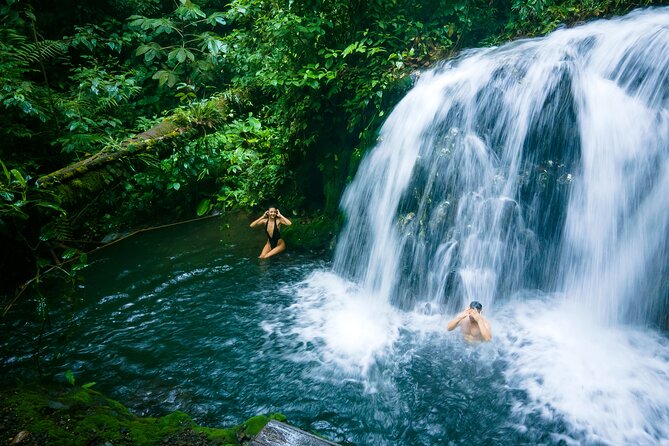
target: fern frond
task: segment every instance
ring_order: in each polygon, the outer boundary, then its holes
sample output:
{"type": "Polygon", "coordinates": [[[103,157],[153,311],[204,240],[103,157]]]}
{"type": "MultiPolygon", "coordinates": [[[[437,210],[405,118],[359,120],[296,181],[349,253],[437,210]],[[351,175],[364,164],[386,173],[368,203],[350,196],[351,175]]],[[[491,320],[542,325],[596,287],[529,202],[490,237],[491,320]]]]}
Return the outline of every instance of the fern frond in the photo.
{"type": "Polygon", "coordinates": [[[160,168],[161,163],[157,156],[153,154],[145,152],[141,153],[140,153],[135,157],[137,160],[142,162],[147,166],[155,168],[160,168]]]}
{"type": "Polygon", "coordinates": [[[39,41],[39,44],[32,43],[26,44],[21,48],[19,50],[19,54],[32,63],[39,63],[40,58],[44,61],[57,58],[63,55],[67,50],[68,45],[64,41],[49,40],[39,41]]]}
{"type": "Polygon", "coordinates": [[[0,49],[0,57],[5,60],[9,60],[26,64],[33,64],[56,58],[66,53],[68,46],[66,42],[59,40],[43,40],[38,43],[31,41],[29,37],[19,34],[14,29],[0,29],[0,42],[2,42],[0,49]]]}
{"type": "Polygon", "coordinates": [[[43,240],[71,240],[73,232],[69,219],[65,216],[60,216],[51,220],[43,226],[40,238],[43,240]]]}

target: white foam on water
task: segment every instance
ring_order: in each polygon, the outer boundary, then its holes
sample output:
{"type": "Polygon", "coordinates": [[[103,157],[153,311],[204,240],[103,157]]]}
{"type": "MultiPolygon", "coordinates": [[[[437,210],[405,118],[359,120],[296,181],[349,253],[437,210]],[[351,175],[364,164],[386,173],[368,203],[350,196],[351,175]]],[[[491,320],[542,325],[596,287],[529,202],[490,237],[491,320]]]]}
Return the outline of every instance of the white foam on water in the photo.
{"type": "Polygon", "coordinates": [[[522,417],[531,413],[538,413],[547,418],[562,417],[568,421],[576,432],[585,432],[587,441],[615,445],[631,444],[640,445],[666,444],[669,440],[669,340],[657,333],[632,327],[603,325],[585,306],[580,306],[569,300],[557,299],[553,301],[518,301],[508,307],[501,318],[501,341],[510,365],[505,374],[511,387],[526,390],[531,403],[517,405],[518,415],[522,417]]]}
{"type": "MultiPolygon", "coordinates": [[[[499,357],[508,365],[503,373],[509,390],[521,390],[523,396],[516,402],[513,422],[521,429],[528,416],[537,414],[549,421],[566,420],[570,429],[553,440],[569,444],[644,445],[666,444],[669,440],[669,339],[654,331],[627,326],[610,326],[580,305],[562,295],[543,295],[539,298],[526,297],[506,304],[488,317],[493,327],[494,341],[483,348],[471,350],[471,360],[481,359],[482,364],[499,357]]],[[[397,310],[382,299],[368,296],[356,285],[329,271],[315,271],[299,285],[294,303],[287,309],[292,319],[289,332],[311,348],[300,350],[293,360],[316,360],[319,364],[321,379],[360,382],[368,394],[381,389],[393,391],[392,385],[378,369],[388,369],[414,351],[398,351],[397,345],[403,337],[409,337],[411,342],[401,344],[410,349],[425,342],[455,343],[461,338],[455,333],[446,333],[446,315],[397,310]]]]}
{"type": "Polygon", "coordinates": [[[319,360],[326,364],[333,365],[348,373],[364,376],[375,362],[389,351],[399,335],[400,318],[396,310],[384,300],[365,295],[360,288],[332,273],[323,271],[316,271],[298,288],[296,301],[289,310],[295,318],[292,330],[304,342],[316,345],[319,360]]]}
{"type": "Polygon", "coordinates": [[[357,285],[331,272],[322,270],[314,272],[298,286],[295,302],[287,310],[291,316],[291,334],[296,335],[304,345],[311,345],[314,358],[328,368],[332,368],[356,378],[370,385],[374,385],[370,372],[375,365],[390,360],[398,353],[394,349],[396,343],[404,334],[409,333],[412,337],[427,336],[445,332],[445,323],[442,315],[400,311],[388,303],[387,299],[368,295],[357,285]]]}

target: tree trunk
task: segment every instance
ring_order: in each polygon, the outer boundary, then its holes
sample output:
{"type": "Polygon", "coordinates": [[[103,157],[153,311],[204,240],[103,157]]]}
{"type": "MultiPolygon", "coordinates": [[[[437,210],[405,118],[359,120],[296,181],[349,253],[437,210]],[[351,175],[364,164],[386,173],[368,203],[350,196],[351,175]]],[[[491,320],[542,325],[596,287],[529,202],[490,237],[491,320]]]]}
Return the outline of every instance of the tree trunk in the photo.
{"type": "Polygon", "coordinates": [[[193,130],[193,126],[180,126],[170,119],[165,119],[155,127],[123,142],[121,149],[114,151],[102,151],[90,157],[43,176],[37,180],[37,184],[41,187],[46,187],[61,184],[65,184],[90,172],[94,171],[123,158],[135,155],[150,150],[158,143],[168,141],[176,138],[189,131],[193,130]]]}

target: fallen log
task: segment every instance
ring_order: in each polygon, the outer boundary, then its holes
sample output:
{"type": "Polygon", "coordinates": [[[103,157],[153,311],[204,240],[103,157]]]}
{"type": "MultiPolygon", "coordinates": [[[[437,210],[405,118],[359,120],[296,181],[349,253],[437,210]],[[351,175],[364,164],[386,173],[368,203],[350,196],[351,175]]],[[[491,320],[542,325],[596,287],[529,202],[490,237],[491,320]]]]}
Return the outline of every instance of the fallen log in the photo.
{"type": "Polygon", "coordinates": [[[120,149],[112,151],[103,150],[85,159],[69,165],[37,179],[37,184],[41,187],[47,187],[67,183],[73,179],[81,177],[90,172],[126,157],[150,150],[157,144],[167,142],[195,129],[193,126],[179,125],[172,120],[166,119],[156,126],[123,142],[120,149]]]}
{"type": "Polygon", "coordinates": [[[205,103],[194,104],[186,118],[178,112],[160,122],[157,126],[126,140],[121,143],[121,147],[116,150],[103,150],[83,160],[71,164],[37,179],[36,184],[41,187],[65,186],[73,180],[122,159],[144,153],[157,148],[164,147],[166,142],[172,141],[187,133],[193,132],[197,134],[217,126],[226,120],[232,107],[242,109],[249,103],[247,91],[229,91],[214,97],[205,103]]]}

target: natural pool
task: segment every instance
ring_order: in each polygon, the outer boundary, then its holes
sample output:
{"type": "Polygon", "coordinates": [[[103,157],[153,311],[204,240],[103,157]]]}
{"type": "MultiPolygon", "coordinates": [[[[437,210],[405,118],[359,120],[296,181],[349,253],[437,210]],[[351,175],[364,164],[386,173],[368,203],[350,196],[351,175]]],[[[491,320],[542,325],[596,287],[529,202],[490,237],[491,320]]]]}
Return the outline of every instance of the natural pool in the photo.
{"type": "MultiPolygon", "coordinates": [[[[504,362],[494,346],[466,347],[457,336],[444,332],[441,318],[425,318],[418,329],[396,327],[396,342],[375,361],[371,356],[380,345],[369,347],[356,343],[388,343],[387,334],[374,332],[374,320],[366,320],[367,315],[349,314],[350,332],[337,333],[343,346],[326,346],[317,333],[309,333],[305,313],[319,311],[313,301],[327,296],[304,290],[321,288],[320,293],[339,293],[343,283],[328,271],[327,259],[292,252],[265,262],[255,258],[263,240],[244,234],[234,241],[235,231],[247,232],[245,225],[232,230],[222,230],[219,218],[141,234],[92,255],[76,304],[51,314],[52,328],[45,333],[42,368],[64,372],[72,368],[79,383],[97,381],[95,388],[119,400],[138,413],[155,415],[179,409],[190,414],[200,423],[215,426],[234,425],[258,413],[281,412],[300,428],[316,431],[333,440],[361,444],[426,444],[470,442],[482,436],[508,443],[546,441],[548,431],[561,429],[559,421],[521,429],[509,414],[519,395],[508,389],[504,379],[504,362]]],[[[29,350],[8,362],[30,366],[29,357],[35,342],[28,342],[29,350]]],[[[363,305],[357,311],[373,311],[363,305]]]]}
{"type": "MultiPolygon", "coordinates": [[[[256,259],[263,234],[253,234],[239,219],[227,223],[217,218],[137,235],[94,254],[75,303],[51,313],[52,327],[45,333],[41,368],[57,374],[73,369],[78,383],[97,381],[95,388],[122,402],[138,414],[159,415],[178,409],[187,412],[203,425],[231,426],[259,413],[282,412],[295,425],[338,442],[365,445],[494,444],[569,444],[574,441],[607,444],[568,423],[560,411],[539,403],[524,384],[518,358],[541,353],[546,346],[524,337],[523,324],[517,321],[513,304],[491,317],[496,337],[491,344],[467,346],[457,333],[445,332],[446,316],[401,311],[364,299],[357,287],[332,274],[327,258],[290,251],[267,262],[256,259]]],[[[2,345],[10,353],[3,364],[5,378],[27,377],[35,344],[32,335],[39,326],[12,327],[16,336],[2,345]]],[[[666,356],[666,339],[652,337],[644,343],[666,356]]],[[[601,409],[593,401],[593,418],[601,409]]],[[[603,384],[601,395],[613,389],[603,384]]],[[[577,395],[566,396],[579,404],[577,395]]],[[[563,391],[572,392],[566,383],[563,391]]]]}

